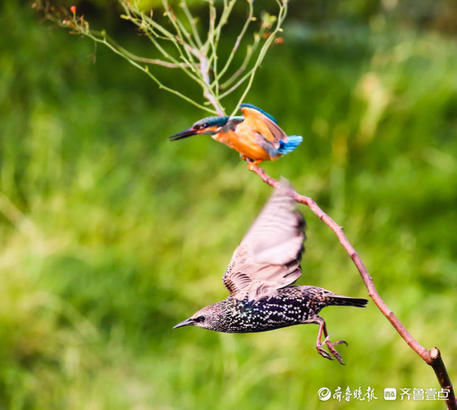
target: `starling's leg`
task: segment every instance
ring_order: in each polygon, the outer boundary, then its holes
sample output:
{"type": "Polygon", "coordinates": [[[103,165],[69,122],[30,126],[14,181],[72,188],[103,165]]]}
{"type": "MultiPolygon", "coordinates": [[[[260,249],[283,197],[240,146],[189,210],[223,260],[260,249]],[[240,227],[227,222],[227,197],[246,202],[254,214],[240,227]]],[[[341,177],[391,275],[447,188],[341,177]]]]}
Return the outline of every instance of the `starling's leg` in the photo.
{"type": "Polygon", "coordinates": [[[342,340],[332,343],[329,341],[330,336],[327,331],[326,325],[324,319],[318,316],[317,318],[317,322],[320,326],[316,343],[316,347],[319,354],[326,358],[332,360],[334,356],[340,364],[345,365],[340,355],[333,346],[340,344],[344,344],[348,345],[346,341],[342,340]],[[325,344],[330,351],[331,355],[321,347],[325,344]],[[324,333],[325,339],[321,343],[322,333],[324,333]]]}
{"type": "Polygon", "coordinates": [[[317,351],[321,356],[330,360],[333,360],[333,357],[326,351],[322,348],[323,342],[321,342],[322,334],[325,328],[325,333],[327,333],[326,331],[326,327],[325,322],[322,318],[318,318],[322,320],[315,322],[319,325],[319,329],[316,342],[316,347],[317,351]]]}

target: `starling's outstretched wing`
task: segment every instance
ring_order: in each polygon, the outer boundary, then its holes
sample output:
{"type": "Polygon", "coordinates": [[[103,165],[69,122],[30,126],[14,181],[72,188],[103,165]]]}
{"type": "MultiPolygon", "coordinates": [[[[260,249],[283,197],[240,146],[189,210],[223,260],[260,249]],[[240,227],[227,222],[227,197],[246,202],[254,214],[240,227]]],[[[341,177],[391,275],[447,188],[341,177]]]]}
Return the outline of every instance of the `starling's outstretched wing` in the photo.
{"type": "Polygon", "coordinates": [[[272,144],[275,149],[280,149],[280,141],[288,143],[288,138],[284,131],[280,128],[273,117],[259,108],[249,104],[241,104],[240,107],[244,117],[244,125],[248,126],[253,131],[261,135],[272,144]]]}
{"type": "Polygon", "coordinates": [[[239,300],[243,299],[247,296],[249,301],[256,301],[274,295],[277,290],[294,283],[301,274],[300,264],[301,256],[304,250],[303,244],[305,237],[304,229],[305,221],[301,213],[295,209],[295,203],[288,193],[289,187],[287,181],[282,180],[280,188],[275,191],[251,227],[234,253],[230,264],[223,278],[223,282],[233,297],[239,300]]]}

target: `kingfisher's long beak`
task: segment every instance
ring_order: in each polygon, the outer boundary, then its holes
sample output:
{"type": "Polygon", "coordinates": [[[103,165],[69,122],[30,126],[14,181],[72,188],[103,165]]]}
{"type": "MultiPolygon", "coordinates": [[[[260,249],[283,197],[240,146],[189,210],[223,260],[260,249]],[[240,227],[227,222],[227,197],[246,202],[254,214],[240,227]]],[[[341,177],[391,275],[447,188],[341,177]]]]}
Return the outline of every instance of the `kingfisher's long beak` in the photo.
{"type": "Polygon", "coordinates": [[[198,134],[198,132],[192,128],[189,128],[174,135],[168,138],[172,141],[173,141],[185,138],[198,134]]]}
{"type": "Polygon", "coordinates": [[[194,325],[194,320],[190,318],[179,323],[173,327],[174,329],[177,328],[192,325],[194,325]]]}

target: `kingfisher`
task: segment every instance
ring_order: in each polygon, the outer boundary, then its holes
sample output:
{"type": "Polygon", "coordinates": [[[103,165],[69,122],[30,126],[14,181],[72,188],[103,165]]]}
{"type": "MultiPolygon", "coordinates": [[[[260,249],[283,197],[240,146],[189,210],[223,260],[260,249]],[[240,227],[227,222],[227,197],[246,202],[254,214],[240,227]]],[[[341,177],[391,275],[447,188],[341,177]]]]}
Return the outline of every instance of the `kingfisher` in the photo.
{"type": "Polygon", "coordinates": [[[261,109],[251,104],[240,104],[240,106],[243,116],[215,116],[202,119],[193,124],[193,126],[170,137],[170,140],[173,141],[199,134],[205,134],[210,135],[213,139],[222,143],[239,152],[242,159],[248,161],[250,170],[261,162],[268,160],[275,160],[293,151],[302,141],[302,137],[294,135],[288,136],[279,126],[275,118],[261,109]]]}
{"type": "Polygon", "coordinates": [[[324,320],[318,313],[327,306],[344,306],[365,307],[368,299],[343,296],[317,286],[295,286],[294,282],[301,276],[300,260],[304,251],[305,229],[305,221],[301,213],[295,209],[295,203],[290,194],[290,186],[283,181],[273,194],[233,254],[232,259],[223,277],[223,282],[230,294],[227,298],[214,304],[204,307],[191,316],[173,327],[194,326],[219,332],[236,333],[263,332],[293,325],[313,323],[319,325],[316,346],[317,352],[326,359],[336,359],[344,365],[341,355],[334,347],[339,344],[348,344],[342,340],[332,343],[324,320]]]}

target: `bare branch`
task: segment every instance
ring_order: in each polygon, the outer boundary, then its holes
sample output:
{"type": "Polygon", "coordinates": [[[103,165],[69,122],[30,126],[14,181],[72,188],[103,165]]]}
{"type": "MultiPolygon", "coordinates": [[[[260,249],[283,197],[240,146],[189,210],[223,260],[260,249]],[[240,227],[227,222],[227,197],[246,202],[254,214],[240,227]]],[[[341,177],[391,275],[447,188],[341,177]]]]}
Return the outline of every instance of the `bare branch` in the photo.
{"type": "MultiPolygon", "coordinates": [[[[371,277],[358,254],[344,234],[342,227],[338,225],[335,221],[322,210],[313,199],[299,194],[290,188],[290,194],[296,202],[306,205],[318,218],[331,228],[350,257],[357,268],[370,296],[380,311],[389,321],[403,339],[428,365],[432,366],[434,370],[441,387],[450,391],[446,402],[448,409],[457,410],[457,405],[453,388],[444,363],[441,358],[440,351],[435,347],[429,350],[418,343],[379,295],[371,277]]],[[[256,166],[253,166],[249,168],[260,177],[262,181],[275,188],[279,187],[280,183],[266,174],[264,170],[256,166]]]]}
{"type": "Polygon", "coordinates": [[[287,14],[287,0],[283,0],[282,4],[280,0],[279,0],[277,0],[280,7],[275,28],[271,34],[267,39],[261,49],[258,56],[253,68],[251,71],[247,86],[245,88],[232,114],[233,115],[237,110],[239,105],[243,102],[249,91],[251,87],[257,70],[260,66],[277,33],[282,30],[282,24],[287,14]]]}
{"type": "Polygon", "coordinates": [[[199,35],[195,20],[195,19],[190,12],[189,8],[188,8],[186,0],[183,0],[180,4],[180,5],[184,12],[190,24],[193,36],[196,43],[199,48],[202,48],[203,46],[201,39],[199,35]]]}
{"type": "MultiPolygon", "coordinates": [[[[217,48],[216,20],[217,17],[216,10],[214,3],[214,0],[209,0],[209,15],[210,23],[209,27],[208,36],[206,44],[209,45],[209,52],[210,58],[207,63],[206,78],[210,85],[209,72],[211,67],[215,80],[213,86],[215,90],[214,94],[218,94],[219,85],[217,78],[217,65],[218,61],[217,48]]],[[[223,14],[225,11],[225,3],[224,7],[223,14]]],[[[204,53],[207,55],[209,53],[204,53]]],[[[213,92],[210,93],[213,94],[213,92]]]]}
{"type": "Polygon", "coordinates": [[[256,52],[263,34],[264,34],[264,28],[261,28],[258,33],[254,33],[254,39],[253,43],[247,46],[246,51],[245,57],[241,65],[232,75],[229,79],[224,82],[221,86],[222,89],[226,89],[228,87],[245,71],[248,66],[252,56],[256,52]]]}
{"type": "MultiPolygon", "coordinates": [[[[210,88],[206,88],[208,89],[204,89],[204,96],[207,100],[215,109],[218,115],[225,115],[224,109],[219,100],[213,93],[210,88]]],[[[201,56],[200,62],[200,66],[201,74],[203,79],[208,85],[210,84],[209,71],[209,63],[205,56],[201,56]]]]}
{"type": "Polygon", "coordinates": [[[278,8],[276,16],[263,12],[259,31],[254,37],[252,43],[248,46],[244,61],[230,73],[235,54],[239,51],[250,23],[255,20],[253,0],[246,0],[248,4],[248,14],[220,72],[218,65],[219,58],[218,49],[223,27],[227,24],[237,0],[223,0],[219,14],[214,0],[208,0],[209,16],[207,38],[202,43],[196,18],[191,14],[186,0],[181,0],[180,7],[183,13],[179,16],[175,13],[168,0],[161,0],[164,10],[163,14],[168,20],[167,28],[155,18],[153,9],[147,14],[140,9],[137,0],[119,0],[124,12],[120,17],[133,23],[150,42],[160,55],[160,58],[149,58],[132,53],[112,39],[103,31],[93,30],[83,16],[77,14],[77,7],[72,5],[70,14],[68,9],[59,9],[50,5],[53,0],[36,0],[37,8],[49,19],[62,26],[71,29],[73,33],[86,36],[95,42],[104,45],[146,74],[163,90],[170,92],[197,107],[212,114],[225,115],[225,109],[221,100],[243,86],[243,91],[239,101],[234,108],[234,113],[249,91],[254,79],[255,75],[281,27],[287,13],[287,0],[276,0],[278,8]],[[183,94],[179,90],[166,86],[149,70],[149,66],[160,66],[179,69],[202,89],[203,99],[202,104],[183,94]],[[250,62],[255,56],[255,63],[248,69],[250,62]],[[221,84],[222,78],[227,76],[228,80],[221,84]],[[265,30],[272,31],[265,34],[265,30]]]}
{"type": "Polygon", "coordinates": [[[185,57],[183,51],[174,35],[156,22],[151,18],[145,15],[131,5],[123,2],[127,14],[124,18],[132,22],[142,31],[164,58],[175,64],[179,64],[179,61],[177,60],[160,45],[158,38],[165,39],[171,42],[175,47],[180,57],[184,62],[185,64],[181,66],[182,70],[194,81],[199,82],[200,78],[196,75],[197,69],[196,64],[189,58],[185,57]],[[159,31],[161,35],[155,34],[155,30],[159,31]]]}
{"type": "Polygon", "coordinates": [[[248,16],[243,26],[241,31],[236,40],[234,47],[233,47],[229,56],[222,70],[218,74],[217,79],[220,79],[225,73],[228,69],[237,51],[246,32],[248,27],[253,19],[253,0],[247,0],[248,4],[248,16]]]}
{"type": "Polygon", "coordinates": [[[138,56],[129,51],[120,45],[110,37],[106,33],[95,30],[91,31],[96,35],[99,35],[100,37],[105,36],[107,40],[113,44],[119,51],[123,53],[129,58],[135,61],[142,63],[153,65],[157,65],[169,68],[183,68],[185,63],[174,63],[158,59],[154,59],[138,56]]]}
{"type": "Polygon", "coordinates": [[[185,35],[182,29],[182,25],[178,24],[178,20],[175,15],[173,9],[169,5],[168,0],[162,0],[162,3],[165,10],[164,14],[169,20],[172,25],[175,29],[177,35],[173,37],[180,46],[178,47],[181,58],[192,63],[193,63],[193,56],[189,49],[191,48],[184,40],[185,35]],[[186,57],[183,56],[181,49],[186,53],[186,57]]]}
{"type": "Polygon", "coordinates": [[[103,44],[113,51],[116,54],[127,60],[131,64],[137,68],[142,71],[149,77],[158,85],[159,89],[162,89],[176,95],[181,98],[193,105],[203,110],[211,113],[215,113],[214,111],[196,102],[189,97],[176,90],[164,85],[159,79],[150,72],[148,66],[145,67],[139,64],[135,61],[129,58],[119,50],[104,37],[100,38],[93,34],[93,32],[88,31],[85,35],[92,39],[94,42],[103,44]]]}

